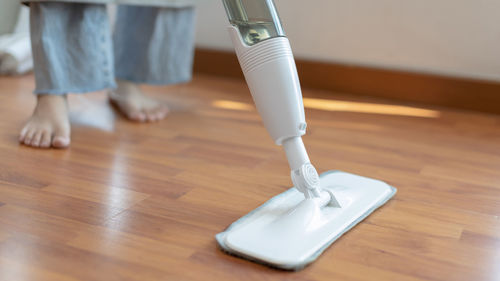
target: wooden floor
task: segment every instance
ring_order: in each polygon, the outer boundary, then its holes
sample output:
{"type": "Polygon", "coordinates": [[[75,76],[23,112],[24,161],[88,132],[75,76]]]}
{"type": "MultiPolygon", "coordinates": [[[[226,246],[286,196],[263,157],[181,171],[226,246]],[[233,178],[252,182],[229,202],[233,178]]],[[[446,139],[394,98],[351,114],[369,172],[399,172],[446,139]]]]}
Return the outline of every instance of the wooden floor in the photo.
{"type": "Polygon", "coordinates": [[[234,221],[290,186],[289,172],[286,160],[279,147],[275,147],[262,126],[243,82],[199,75],[188,85],[169,87],[144,87],[145,91],[168,102],[173,110],[164,122],[145,125],[129,123],[111,109],[101,93],[71,96],[72,146],[66,150],[39,150],[17,145],[17,133],[34,106],[32,76],[0,79],[0,280],[15,281],[30,280],[220,280],[447,280],[500,280],[500,116],[456,111],[441,108],[417,109],[411,106],[399,107],[376,100],[369,100],[331,93],[304,91],[309,134],[303,139],[319,172],[336,169],[384,180],[399,189],[395,198],[337,241],[313,264],[302,271],[294,273],[275,270],[224,254],[217,247],[213,236],[234,221]]]}

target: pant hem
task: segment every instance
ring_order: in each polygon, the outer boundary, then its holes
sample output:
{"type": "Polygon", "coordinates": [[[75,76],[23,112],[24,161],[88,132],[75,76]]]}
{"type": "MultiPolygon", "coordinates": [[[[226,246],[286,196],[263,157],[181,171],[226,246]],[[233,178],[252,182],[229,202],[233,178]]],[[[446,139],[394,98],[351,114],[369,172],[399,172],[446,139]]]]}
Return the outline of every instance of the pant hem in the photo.
{"type": "Polygon", "coordinates": [[[131,82],[137,84],[145,84],[157,86],[162,86],[176,84],[186,83],[191,81],[192,77],[191,76],[187,78],[174,80],[170,81],[150,80],[143,80],[134,78],[118,77],[114,77],[118,80],[121,80],[131,82]]]}
{"type": "Polygon", "coordinates": [[[117,87],[116,83],[113,83],[113,84],[90,88],[76,89],[70,89],[62,90],[58,89],[44,90],[34,89],[33,94],[37,95],[41,94],[58,95],[62,95],[70,93],[73,94],[81,94],[90,92],[94,92],[106,89],[113,89],[117,88],[117,87]]]}

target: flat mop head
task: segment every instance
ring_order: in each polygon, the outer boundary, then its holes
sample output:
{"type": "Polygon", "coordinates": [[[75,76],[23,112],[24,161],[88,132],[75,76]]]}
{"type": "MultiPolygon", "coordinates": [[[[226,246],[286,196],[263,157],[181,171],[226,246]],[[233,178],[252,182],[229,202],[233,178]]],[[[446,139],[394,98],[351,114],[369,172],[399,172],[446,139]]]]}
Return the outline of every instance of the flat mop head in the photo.
{"type": "Polygon", "coordinates": [[[261,206],[232,224],[223,232],[216,235],[218,243],[222,249],[231,254],[274,267],[287,270],[300,270],[313,261],[329,246],[342,235],[378,208],[384,204],[396,193],[396,189],[381,181],[339,171],[327,171],[320,176],[320,182],[322,189],[334,195],[336,200],[335,204],[324,204],[320,198],[312,199],[304,199],[304,195],[296,189],[292,188],[272,198],[261,206]]]}

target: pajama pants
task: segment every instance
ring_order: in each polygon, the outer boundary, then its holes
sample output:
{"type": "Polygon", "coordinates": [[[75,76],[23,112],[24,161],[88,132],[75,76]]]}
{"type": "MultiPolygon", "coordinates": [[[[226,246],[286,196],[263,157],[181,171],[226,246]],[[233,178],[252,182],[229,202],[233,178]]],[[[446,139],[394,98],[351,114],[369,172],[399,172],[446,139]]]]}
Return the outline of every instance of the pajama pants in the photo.
{"type": "Polygon", "coordinates": [[[124,5],[118,7],[114,32],[112,34],[106,6],[102,4],[85,4],[46,2],[46,3],[30,3],[30,27],[36,85],[35,94],[50,94],[83,93],[116,87],[116,79],[139,83],[162,85],[184,82],[191,79],[194,47],[194,28],[195,12],[193,7],[176,8],[164,7],[152,7],[124,5]]]}

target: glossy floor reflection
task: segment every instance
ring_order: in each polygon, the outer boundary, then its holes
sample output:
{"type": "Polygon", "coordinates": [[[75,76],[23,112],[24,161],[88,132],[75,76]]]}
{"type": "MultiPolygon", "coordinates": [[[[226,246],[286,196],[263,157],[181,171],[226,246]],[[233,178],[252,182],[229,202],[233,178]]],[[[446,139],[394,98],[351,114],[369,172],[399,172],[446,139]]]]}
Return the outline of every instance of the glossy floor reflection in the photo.
{"type": "MultiPolygon", "coordinates": [[[[330,99],[306,98],[303,99],[303,104],[305,108],[329,111],[363,113],[372,114],[396,115],[413,117],[436,118],[440,117],[440,112],[436,110],[432,110],[411,106],[405,106],[389,104],[345,101],[330,99]]],[[[216,100],[211,103],[216,108],[235,110],[248,111],[254,110],[255,108],[252,104],[226,100],[216,100]]]]}

